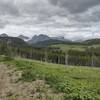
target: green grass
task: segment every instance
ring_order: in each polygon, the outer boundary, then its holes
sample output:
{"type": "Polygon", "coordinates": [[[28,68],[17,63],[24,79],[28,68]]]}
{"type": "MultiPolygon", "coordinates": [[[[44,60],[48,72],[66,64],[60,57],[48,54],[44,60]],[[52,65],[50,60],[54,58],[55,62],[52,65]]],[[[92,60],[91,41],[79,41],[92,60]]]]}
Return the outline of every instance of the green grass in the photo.
{"type": "Polygon", "coordinates": [[[59,92],[64,93],[64,100],[100,100],[100,69],[98,68],[81,67],[77,67],[71,66],[67,67],[63,65],[50,64],[37,61],[28,60],[22,59],[15,59],[17,60],[13,60],[5,63],[7,64],[15,66],[18,70],[22,70],[23,71],[22,76],[22,80],[25,81],[33,81],[37,79],[45,80],[45,82],[51,86],[54,90],[54,91],[58,93],[59,92]]]}
{"type": "Polygon", "coordinates": [[[57,44],[55,45],[51,45],[51,47],[59,47],[61,50],[66,51],[70,50],[70,49],[82,51],[86,51],[85,50],[87,46],[81,45],[73,45],[61,44],[57,44]]]}

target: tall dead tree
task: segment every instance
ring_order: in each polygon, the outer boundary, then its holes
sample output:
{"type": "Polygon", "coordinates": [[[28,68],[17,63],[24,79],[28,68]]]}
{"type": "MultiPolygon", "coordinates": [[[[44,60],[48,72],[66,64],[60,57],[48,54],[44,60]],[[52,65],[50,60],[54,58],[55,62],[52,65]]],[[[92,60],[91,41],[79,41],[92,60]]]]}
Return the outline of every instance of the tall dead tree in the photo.
{"type": "MultiPolygon", "coordinates": [[[[93,68],[94,64],[94,44],[92,44],[91,51],[91,65],[93,68]]],[[[94,37],[94,33],[92,33],[93,38],[94,37]]]]}
{"type": "Polygon", "coordinates": [[[68,53],[66,51],[65,56],[65,65],[68,66],[68,53]]]}
{"type": "Polygon", "coordinates": [[[45,52],[45,59],[44,57],[46,63],[47,61],[48,63],[48,55],[46,50],[45,52]]]}

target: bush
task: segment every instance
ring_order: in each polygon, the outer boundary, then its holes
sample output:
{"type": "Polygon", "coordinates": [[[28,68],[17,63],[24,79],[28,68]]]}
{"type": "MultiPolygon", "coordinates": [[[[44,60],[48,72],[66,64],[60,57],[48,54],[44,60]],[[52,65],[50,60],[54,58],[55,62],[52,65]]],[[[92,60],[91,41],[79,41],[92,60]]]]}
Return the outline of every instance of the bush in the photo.
{"type": "Polygon", "coordinates": [[[15,59],[14,58],[7,56],[2,56],[4,55],[0,56],[0,62],[6,61],[10,61],[15,59]]]}
{"type": "Polygon", "coordinates": [[[5,58],[4,56],[4,61],[9,61],[14,60],[14,58],[7,56],[5,58]]]}
{"type": "Polygon", "coordinates": [[[34,73],[30,70],[32,69],[26,69],[28,70],[24,70],[22,73],[22,80],[25,81],[30,81],[28,82],[32,81],[35,81],[36,79],[36,73],[34,73]]]}
{"type": "Polygon", "coordinates": [[[81,91],[77,90],[79,91],[73,91],[73,93],[67,94],[65,94],[64,99],[65,100],[100,100],[100,96],[96,94],[92,91],[84,90],[86,91],[80,90],[81,91]]]}
{"type": "Polygon", "coordinates": [[[52,85],[54,85],[60,81],[60,79],[58,78],[61,78],[57,76],[59,75],[53,74],[49,74],[45,76],[45,78],[46,82],[52,85]]]}
{"type": "Polygon", "coordinates": [[[61,92],[69,94],[73,92],[73,88],[72,87],[74,86],[70,86],[72,85],[68,82],[64,82],[66,83],[59,83],[56,87],[56,89],[60,92],[61,92]]]}
{"type": "Polygon", "coordinates": [[[78,92],[78,91],[70,94],[66,94],[64,98],[64,100],[96,100],[94,95],[93,94],[93,93],[88,92],[84,91],[80,91],[78,92]]]}

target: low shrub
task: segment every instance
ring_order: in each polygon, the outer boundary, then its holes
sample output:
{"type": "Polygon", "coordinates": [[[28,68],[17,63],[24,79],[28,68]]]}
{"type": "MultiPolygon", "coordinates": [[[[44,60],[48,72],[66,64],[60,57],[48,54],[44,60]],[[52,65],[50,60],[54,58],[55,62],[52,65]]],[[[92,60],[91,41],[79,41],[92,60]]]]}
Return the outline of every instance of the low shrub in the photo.
{"type": "Polygon", "coordinates": [[[0,58],[0,62],[6,61],[10,61],[15,59],[14,58],[7,56],[1,55],[0,58]]]}
{"type": "Polygon", "coordinates": [[[64,82],[66,83],[63,82],[61,83],[60,83],[56,85],[56,89],[60,92],[63,92],[69,94],[73,92],[73,86],[68,82],[64,82]]]}
{"type": "Polygon", "coordinates": [[[29,70],[24,70],[22,73],[22,80],[25,81],[35,81],[36,79],[36,73],[34,73],[30,70],[32,69],[27,69],[29,70]]]}

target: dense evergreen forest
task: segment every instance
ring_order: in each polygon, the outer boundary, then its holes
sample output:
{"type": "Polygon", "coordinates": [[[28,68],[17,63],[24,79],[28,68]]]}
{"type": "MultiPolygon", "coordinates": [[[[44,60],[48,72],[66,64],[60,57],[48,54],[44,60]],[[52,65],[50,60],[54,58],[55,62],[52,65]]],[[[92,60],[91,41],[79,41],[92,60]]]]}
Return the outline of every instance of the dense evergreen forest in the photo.
{"type": "MultiPolygon", "coordinates": [[[[22,40],[18,38],[12,37],[0,37],[0,55],[5,55],[11,57],[19,57],[26,58],[30,59],[39,60],[42,62],[42,61],[59,64],[73,65],[84,66],[94,66],[99,67],[100,65],[100,54],[99,50],[100,52],[100,47],[93,48],[92,46],[87,46],[84,51],[69,49],[68,51],[64,51],[57,47],[49,47],[51,46],[43,47],[34,47],[30,45],[22,40]]],[[[79,44],[75,44],[73,45],[77,45],[79,44]]]]}

